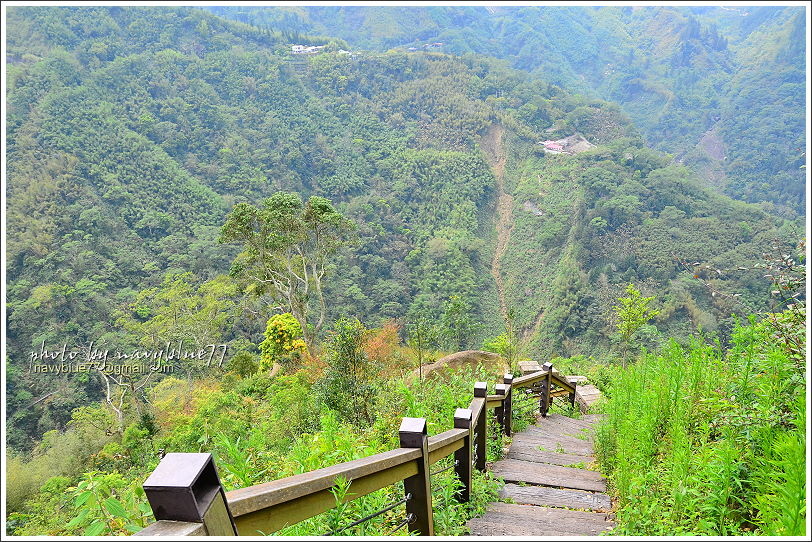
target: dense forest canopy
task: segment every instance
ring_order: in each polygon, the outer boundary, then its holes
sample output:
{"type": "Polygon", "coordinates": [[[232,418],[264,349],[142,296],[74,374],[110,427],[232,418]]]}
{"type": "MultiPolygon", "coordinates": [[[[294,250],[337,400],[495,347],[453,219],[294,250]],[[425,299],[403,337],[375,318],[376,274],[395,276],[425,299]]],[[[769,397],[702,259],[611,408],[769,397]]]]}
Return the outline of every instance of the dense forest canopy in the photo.
{"type": "Polygon", "coordinates": [[[803,165],[806,127],[803,116],[795,114],[805,106],[805,17],[802,7],[750,6],[736,8],[712,6],[629,6],[625,7],[497,6],[370,7],[350,6],[308,6],[265,8],[246,6],[208,8],[222,16],[301,35],[335,35],[358,47],[382,51],[419,49],[441,43],[440,51],[458,55],[474,53],[505,59],[512,66],[535,74],[550,83],[620,104],[652,147],[670,153],[731,196],[751,202],[769,202],[767,208],[780,214],[804,212],[805,198],[803,165]]]}
{"type": "MultiPolygon", "coordinates": [[[[733,270],[752,261],[769,238],[795,236],[793,224],[703,188],[696,175],[665,154],[648,149],[627,117],[613,104],[575,94],[483,57],[400,51],[343,53],[335,51],[305,58],[291,56],[286,34],[186,8],[40,8],[9,9],[8,122],[8,250],[11,443],[26,447],[27,438],[64,424],[72,408],[99,394],[97,378],[26,378],[29,352],[63,344],[109,343],[120,349],[144,344],[135,324],[148,325],[162,308],[144,294],[172,287],[165,277],[185,273],[189,289],[200,292],[226,272],[240,247],[216,242],[227,212],[237,203],[255,203],[281,190],[330,198],[357,227],[358,244],[327,262],[333,279],[325,282],[329,319],[352,314],[375,326],[389,318],[442,320],[452,298],[460,300],[455,323],[464,329],[446,348],[471,348],[500,331],[499,300],[511,307],[532,355],[588,353],[609,347],[611,302],[630,280],[659,291],[668,309],[660,316],[663,329],[684,333],[700,325],[707,331],[724,330],[732,308],[724,298],[712,298],[677,262],[685,260],[733,270]],[[500,189],[512,195],[511,236],[502,254],[498,285],[489,271],[498,235],[493,218],[500,189]],[[577,134],[598,146],[574,156],[544,154],[537,142],[577,134]],[[497,186],[488,152],[504,153],[503,189],[497,186]],[[27,407],[58,384],[61,390],[51,401],[27,407]],[[483,138],[495,126],[502,137],[483,138]]],[[[214,342],[260,343],[267,304],[196,335],[214,342]]],[[[767,302],[753,272],[738,271],[716,278],[756,308],[767,302]]],[[[257,303],[239,292],[220,289],[198,303],[257,303]]]]}
{"type": "Polygon", "coordinates": [[[667,336],[682,340],[697,333],[728,347],[733,329],[752,313],[782,309],[787,304],[771,293],[761,262],[765,253],[794,254],[803,235],[806,132],[802,112],[805,87],[804,13],[797,8],[750,8],[746,18],[715,8],[425,7],[12,7],[7,8],[6,191],[7,444],[14,455],[15,492],[11,502],[20,533],[61,530],[72,515],[45,515],[90,468],[113,473],[99,486],[141,514],[135,524],[106,524],[87,514],[68,528],[87,534],[123,532],[150,517],[135,482],[156,463],[156,450],[216,449],[231,488],[317,467],[298,436],[311,431],[321,446],[342,448],[335,457],[355,458],[351,434],[382,450],[396,414],[437,412],[454,402],[414,395],[407,378],[411,357],[482,348],[542,360],[560,356],[611,362],[627,354],[631,343],[655,349],[667,336]],[[34,367],[76,353],[167,351],[212,346],[210,355],[168,360],[169,373],[41,372],[34,367]],[[617,301],[634,284],[638,295],[656,299],[657,310],[631,334],[618,333],[617,301]],[[281,434],[277,443],[251,430],[258,401],[265,431],[281,434]],[[253,477],[237,467],[250,461],[279,465],[253,477]],[[250,457],[237,456],[239,427],[251,434],[250,457]],[[338,392],[353,388],[365,399],[351,406],[338,392]],[[360,436],[360,421],[369,422],[375,435],[360,436]],[[272,395],[280,398],[279,409],[261,402],[272,395]],[[386,411],[374,425],[373,407],[386,411]],[[317,49],[295,55],[296,45],[317,49]]]}

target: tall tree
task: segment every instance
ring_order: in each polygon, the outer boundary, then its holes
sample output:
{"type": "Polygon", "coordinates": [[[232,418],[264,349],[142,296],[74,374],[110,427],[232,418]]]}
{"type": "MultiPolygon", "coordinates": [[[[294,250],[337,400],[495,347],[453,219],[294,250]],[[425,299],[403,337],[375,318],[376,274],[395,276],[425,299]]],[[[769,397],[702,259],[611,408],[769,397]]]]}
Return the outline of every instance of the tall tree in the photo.
{"type": "Polygon", "coordinates": [[[630,283],[626,288],[627,297],[622,297],[618,298],[619,305],[613,307],[616,313],[617,319],[617,329],[619,337],[625,348],[623,363],[625,368],[628,351],[635,335],[648,321],[659,314],[659,310],[654,309],[650,306],[656,297],[643,297],[640,291],[636,289],[634,285],[630,283]]]}
{"type": "Polygon", "coordinates": [[[303,335],[308,347],[312,347],[314,338],[323,326],[326,314],[326,305],[323,293],[323,282],[326,276],[329,258],[340,248],[349,243],[355,224],[336,210],[329,199],[313,196],[305,203],[296,193],[280,192],[267,199],[258,207],[245,203],[237,204],[227,218],[221,232],[220,242],[243,242],[245,248],[237,257],[232,268],[233,274],[245,280],[250,291],[258,295],[267,294],[293,314],[302,326],[303,335]],[[311,322],[310,316],[315,310],[315,322],[311,322]]]}

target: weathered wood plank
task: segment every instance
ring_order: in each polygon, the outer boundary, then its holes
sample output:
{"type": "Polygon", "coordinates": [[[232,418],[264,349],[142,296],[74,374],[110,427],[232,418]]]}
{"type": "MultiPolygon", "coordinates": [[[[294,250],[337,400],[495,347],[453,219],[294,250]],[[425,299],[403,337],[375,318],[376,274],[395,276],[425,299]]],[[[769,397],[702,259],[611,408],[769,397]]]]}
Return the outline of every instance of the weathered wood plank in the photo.
{"type": "Polygon", "coordinates": [[[472,424],[475,428],[480,418],[486,410],[486,400],[483,398],[475,398],[470,402],[469,408],[472,413],[472,424]]]}
{"type": "Polygon", "coordinates": [[[559,374],[557,376],[554,371],[553,371],[552,378],[551,377],[552,383],[561,388],[565,389],[569,392],[574,392],[575,388],[572,384],[568,382],[564,376],[559,374]]]}
{"type": "Polygon", "coordinates": [[[473,534],[475,530],[480,534],[498,535],[517,531],[518,526],[533,526],[534,536],[561,536],[561,532],[571,536],[597,535],[612,528],[614,524],[606,514],[597,512],[587,512],[545,507],[503,503],[498,502],[489,504],[486,514],[482,517],[471,520],[468,524],[473,534]]]}
{"type": "Polygon", "coordinates": [[[542,427],[529,426],[524,433],[530,436],[537,437],[574,439],[589,444],[593,441],[592,437],[594,432],[591,428],[569,427],[563,425],[553,424],[542,427]]]}
{"type": "Polygon", "coordinates": [[[348,480],[354,480],[400,466],[412,462],[420,457],[420,450],[399,448],[368,457],[257,485],[233,490],[226,493],[228,505],[234,517],[240,516],[333,487],[336,477],[341,476],[348,480]]]}
{"type": "Polygon", "coordinates": [[[588,465],[594,461],[593,457],[573,454],[564,454],[552,452],[542,452],[535,447],[524,445],[512,444],[506,457],[506,459],[513,459],[564,466],[579,464],[588,465]]]}
{"type": "Polygon", "coordinates": [[[133,534],[133,536],[167,536],[172,537],[195,536],[208,536],[203,523],[185,522],[166,520],[159,520],[149,525],[145,528],[138,532],[133,534]]]}
{"type": "Polygon", "coordinates": [[[567,436],[581,440],[589,441],[593,432],[593,428],[589,426],[584,426],[565,423],[553,422],[537,422],[536,425],[527,427],[527,431],[532,434],[567,436]]]}
{"type": "Polygon", "coordinates": [[[587,409],[600,399],[601,395],[600,391],[594,385],[586,385],[582,386],[578,386],[576,392],[576,399],[581,405],[587,409]]]}
{"type": "MultiPolygon", "coordinates": [[[[336,507],[336,499],[328,488],[320,491],[289,500],[239,516],[234,517],[238,532],[242,535],[255,536],[261,533],[270,534],[282,528],[299,522],[336,507]]],[[[415,460],[392,468],[354,480],[351,485],[351,489],[345,498],[343,502],[349,501],[390,485],[414,475],[419,471],[415,460]]]]}
{"type": "Polygon", "coordinates": [[[552,422],[548,424],[536,422],[538,424],[529,426],[525,430],[528,434],[539,435],[543,436],[548,435],[552,436],[555,435],[584,441],[586,442],[591,440],[592,428],[588,426],[577,426],[552,422]]]}
{"type": "Polygon", "coordinates": [[[582,469],[511,459],[505,459],[495,463],[492,467],[493,474],[501,478],[506,482],[524,482],[530,484],[604,492],[606,488],[606,480],[600,473],[582,469]]]}
{"type": "Polygon", "coordinates": [[[528,504],[532,505],[598,511],[609,511],[611,507],[611,501],[608,495],[601,493],[537,486],[521,486],[514,484],[506,484],[500,492],[500,498],[510,498],[518,504],[528,504]]]}
{"type": "Polygon", "coordinates": [[[557,423],[587,428],[593,427],[599,420],[599,418],[589,418],[589,416],[598,416],[596,415],[584,415],[580,418],[572,418],[556,413],[551,413],[545,418],[540,419],[536,425],[538,426],[542,426],[546,423],[557,423]]]}
{"type": "Polygon", "coordinates": [[[582,536],[582,533],[559,530],[554,530],[550,527],[542,532],[537,524],[530,524],[504,523],[505,518],[501,517],[496,517],[495,522],[488,520],[492,517],[487,515],[480,518],[475,518],[468,521],[467,526],[471,536],[478,536],[491,537],[506,536],[522,538],[543,536],[572,538],[582,536]]]}
{"type": "Polygon", "coordinates": [[[539,382],[545,379],[548,373],[544,370],[526,374],[520,377],[515,378],[512,383],[515,388],[519,388],[528,387],[537,382],[539,382]]]}
{"type": "Polygon", "coordinates": [[[551,435],[547,436],[542,434],[526,431],[513,437],[513,442],[527,445],[535,447],[541,451],[546,451],[579,455],[585,455],[589,456],[593,455],[593,448],[590,442],[578,439],[572,437],[551,435]]]}
{"type": "Polygon", "coordinates": [[[203,519],[204,526],[208,536],[216,536],[221,537],[230,536],[234,536],[238,534],[235,530],[235,526],[232,522],[225,500],[222,489],[219,489],[213,499],[203,519]]]}
{"type": "Polygon", "coordinates": [[[468,431],[461,429],[452,429],[434,436],[428,438],[429,463],[433,464],[446,457],[462,447],[466,436],[468,436],[468,431]]]}
{"type": "Polygon", "coordinates": [[[541,365],[536,361],[528,360],[523,361],[519,361],[518,364],[521,371],[523,375],[528,373],[537,372],[541,370],[541,365]]]}

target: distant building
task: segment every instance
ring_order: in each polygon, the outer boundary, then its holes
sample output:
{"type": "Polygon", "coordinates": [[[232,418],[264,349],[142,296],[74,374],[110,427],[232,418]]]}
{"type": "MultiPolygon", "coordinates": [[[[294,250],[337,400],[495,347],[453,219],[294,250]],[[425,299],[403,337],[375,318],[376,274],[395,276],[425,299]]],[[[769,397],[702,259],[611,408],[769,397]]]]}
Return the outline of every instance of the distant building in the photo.
{"type": "Polygon", "coordinates": [[[563,151],[563,146],[555,141],[548,140],[543,142],[544,147],[548,150],[559,151],[563,151]]]}
{"type": "Polygon", "coordinates": [[[291,50],[292,54],[316,54],[322,52],[326,46],[308,46],[296,44],[291,46],[291,50]]]}

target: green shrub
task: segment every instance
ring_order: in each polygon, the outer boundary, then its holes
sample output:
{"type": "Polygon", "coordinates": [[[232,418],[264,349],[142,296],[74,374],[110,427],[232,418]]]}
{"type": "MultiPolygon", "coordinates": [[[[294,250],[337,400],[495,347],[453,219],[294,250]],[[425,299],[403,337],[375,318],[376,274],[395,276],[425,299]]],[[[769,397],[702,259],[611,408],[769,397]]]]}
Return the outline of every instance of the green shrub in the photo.
{"type": "Polygon", "coordinates": [[[606,419],[597,429],[597,456],[617,500],[617,535],[720,535],[764,534],[805,535],[805,437],[805,384],[795,358],[769,319],[736,328],[729,351],[694,340],[684,347],[672,341],[660,353],[644,353],[638,362],[622,370],[617,368],[609,386],[610,397],[605,406],[606,419]]]}

